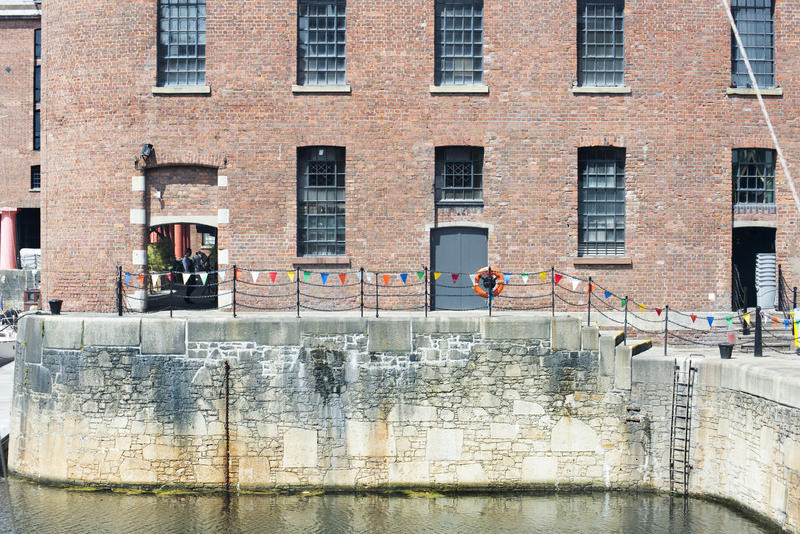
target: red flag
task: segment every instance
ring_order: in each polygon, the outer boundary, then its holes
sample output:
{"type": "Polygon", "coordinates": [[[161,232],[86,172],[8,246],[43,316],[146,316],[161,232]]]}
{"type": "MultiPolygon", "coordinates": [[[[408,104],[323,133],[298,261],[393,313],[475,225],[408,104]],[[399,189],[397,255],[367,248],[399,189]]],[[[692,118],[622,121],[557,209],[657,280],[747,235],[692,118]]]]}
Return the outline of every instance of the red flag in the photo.
{"type": "Polygon", "coordinates": [[[459,278],[459,274],[455,273],[451,275],[454,284],[456,283],[458,278],[459,278]]]}
{"type": "Polygon", "coordinates": [[[168,276],[167,274],[168,280],[172,281],[173,279],[173,273],[169,273],[168,276]]]}
{"type": "Polygon", "coordinates": [[[694,314],[691,314],[690,316],[692,320],[693,324],[697,318],[698,317],[694,314]]]}
{"type": "Polygon", "coordinates": [[[344,285],[346,282],[347,273],[340,273],[339,276],[340,279],[342,284],[344,285]]]}
{"type": "Polygon", "coordinates": [[[562,275],[558,274],[555,274],[554,278],[555,284],[559,284],[562,278],[562,275]]]}
{"type": "Polygon", "coordinates": [[[588,288],[587,292],[589,293],[592,293],[594,288],[594,285],[590,283],[588,284],[588,288]]]}
{"type": "Polygon", "coordinates": [[[773,328],[775,328],[779,321],[777,321],[779,320],[775,317],[772,318],[773,328]]]}
{"type": "Polygon", "coordinates": [[[391,276],[392,275],[386,274],[384,276],[383,274],[383,279],[386,286],[388,287],[391,276]]]}
{"type": "Polygon", "coordinates": [[[138,278],[140,285],[143,286],[144,284],[144,275],[139,275],[138,278]]]}
{"type": "Polygon", "coordinates": [[[240,280],[241,279],[241,275],[242,271],[238,269],[235,269],[235,278],[236,280],[240,280]]]}
{"type": "Polygon", "coordinates": [[[660,308],[655,308],[655,312],[656,311],[658,316],[660,316],[663,310],[660,308]]]}
{"type": "Polygon", "coordinates": [[[275,283],[276,277],[277,276],[277,272],[270,272],[269,275],[272,283],[275,283]]]}

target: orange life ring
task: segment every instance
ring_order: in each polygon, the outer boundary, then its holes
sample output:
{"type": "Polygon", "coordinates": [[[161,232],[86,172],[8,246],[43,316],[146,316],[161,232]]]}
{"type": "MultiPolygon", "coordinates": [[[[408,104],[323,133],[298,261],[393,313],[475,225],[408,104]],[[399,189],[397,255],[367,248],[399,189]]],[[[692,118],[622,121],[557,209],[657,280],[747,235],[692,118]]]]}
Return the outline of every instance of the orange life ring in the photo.
{"type": "Polygon", "coordinates": [[[494,270],[487,267],[479,270],[476,274],[474,280],[473,288],[476,293],[483,298],[488,298],[488,293],[484,286],[484,281],[491,276],[495,283],[494,289],[492,292],[494,296],[498,296],[503,290],[505,286],[505,277],[500,271],[494,270]]]}

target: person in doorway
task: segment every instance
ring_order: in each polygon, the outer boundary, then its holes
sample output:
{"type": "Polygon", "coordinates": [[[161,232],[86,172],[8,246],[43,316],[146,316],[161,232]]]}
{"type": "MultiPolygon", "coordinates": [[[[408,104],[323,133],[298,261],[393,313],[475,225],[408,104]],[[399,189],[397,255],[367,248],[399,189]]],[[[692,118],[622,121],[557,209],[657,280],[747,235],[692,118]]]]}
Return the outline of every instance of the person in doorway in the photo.
{"type": "MultiPolygon", "coordinates": [[[[192,255],[191,248],[186,248],[184,255],[181,260],[183,272],[188,273],[194,272],[194,262],[192,255]]],[[[186,303],[191,303],[191,297],[193,290],[193,282],[194,274],[188,278],[185,284],[185,297],[184,299],[186,303]]]]}

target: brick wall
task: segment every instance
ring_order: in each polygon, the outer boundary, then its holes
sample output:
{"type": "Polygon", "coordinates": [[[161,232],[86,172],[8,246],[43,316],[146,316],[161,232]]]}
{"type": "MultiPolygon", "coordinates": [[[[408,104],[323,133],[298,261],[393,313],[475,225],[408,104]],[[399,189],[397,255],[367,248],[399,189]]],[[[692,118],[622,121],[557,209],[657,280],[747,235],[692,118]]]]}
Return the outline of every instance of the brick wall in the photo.
{"type": "MultiPolygon", "coordinates": [[[[433,95],[433,1],[350,1],[347,16],[347,78],[352,94],[292,94],[291,85],[296,82],[296,0],[208,3],[207,81],[212,93],[201,96],[154,96],[156,74],[156,2],[140,0],[123,2],[50,0],[44,8],[45,179],[50,178],[44,214],[44,294],[65,299],[65,309],[110,309],[113,304],[113,269],[118,264],[128,267],[145,234],[131,228],[126,213],[141,202],[141,193],[130,191],[135,159],[144,143],[153,143],[161,161],[215,165],[230,181],[218,193],[219,208],[230,209],[230,223],[219,227],[219,249],[229,251],[230,263],[282,270],[296,262],[296,148],[313,144],[347,147],[347,261],[352,266],[379,270],[414,269],[430,262],[429,226],[452,219],[489,224],[489,261],[505,271],[534,271],[551,267],[593,278],[650,306],[720,309],[730,306],[731,248],[731,147],[771,145],[755,98],[726,96],[730,80],[730,28],[719,3],[712,0],[626,4],[626,82],[630,95],[573,95],[568,91],[576,77],[576,1],[485,3],[485,78],[489,95],[433,95]],[[627,148],[626,252],[631,265],[577,265],[577,148],[599,143],[627,148]],[[434,206],[435,146],[462,144],[485,147],[484,208],[462,213],[437,213],[434,206]]],[[[776,81],[785,95],[766,101],[793,173],[800,174],[797,116],[800,106],[793,91],[800,69],[797,54],[800,11],[785,1],[776,7],[776,81]]],[[[797,258],[797,217],[783,172],[777,169],[777,261],[787,264],[787,278],[800,279],[800,262],[797,258]]]]}

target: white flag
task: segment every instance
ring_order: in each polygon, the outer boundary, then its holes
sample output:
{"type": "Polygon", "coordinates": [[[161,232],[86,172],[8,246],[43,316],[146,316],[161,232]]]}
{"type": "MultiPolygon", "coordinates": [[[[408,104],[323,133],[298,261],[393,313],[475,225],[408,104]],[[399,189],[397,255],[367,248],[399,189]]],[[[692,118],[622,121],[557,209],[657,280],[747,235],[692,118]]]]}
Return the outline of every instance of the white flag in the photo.
{"type": "Polygon", "coordinates": [[[159,274],[151,274],[151,279],[152,285],[154,288],[157,284],[159,280],[160,276],[159,274]]]}
{"type": "Polygon", "coordinates": [[[360,271],[358,272],[357,273],[357,277],[359,282],[363,281],[362,280],[362,272],[360,271]]]}
{"type": "Polygon", "coordinates": [[[219,277],[220,281],[224,282],[226,277],[226,271],[218,271],[217,273],[219,277]]]}
{"type": "Polygon", "coordinates": [[[200,275],[199,276],[203,285],[205,285],[207,281],[208,275],[208,273],[206,272],[202,272],[198,274],[200,275]]]}
{"type": "Polygon", "coordinates": [[[573,291],[575,291],[580,283],[580,280],[573,278],[572,279],[572,285],[573,291]]]}
{"type": "Polygon", "coordinates": [[[372,283],[373,277],[373,273],[366,272],[366,279],[368,283],[372,283]]]}
{"type": "Polygon", "coordinates": [[[260,272],[256,271],[251,271],[251,275],[253,280],[253,283],[257,283],[258,278],[260,274],[260,272]]]}
{"type": "Polygon", "coordinates": [[[184,272],[183,274],[182,272],[182,277],[184,285],[188,283],[189,278],[191,277],[191,273],[188,273],[184,272]]]}

